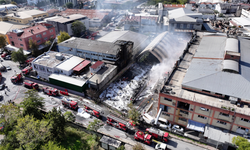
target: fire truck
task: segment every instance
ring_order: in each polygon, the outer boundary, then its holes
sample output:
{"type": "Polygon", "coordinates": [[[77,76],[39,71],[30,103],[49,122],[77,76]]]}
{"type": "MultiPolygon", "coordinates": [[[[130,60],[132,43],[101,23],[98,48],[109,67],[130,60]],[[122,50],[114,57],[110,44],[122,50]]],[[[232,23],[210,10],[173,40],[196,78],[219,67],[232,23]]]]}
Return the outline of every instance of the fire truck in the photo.
{"type": "Polygon", "coordinates": [[[121,129],[125,131],[127,131],[127,129],[129,125],[129,123],[121,119],[110,114],[108,115],[107,116],[107,124],[108,124],[115,127],[119,129],[121,129]]]}
{"type": "Polygon", "coordinates": [[[149,128],[146,129],[146,130],[150,135],[151,133],[152,137],[158,140],[161,140],[163,142],[168,142],[169,134],[168,132],[165,132],[161,130],[151,127],[149,128]]]}
{"type": "Polygon", "coordinates": [[[25,75],[29,74],[32,69],[32,67],[30,66],[28,66],[22,70],[22,73],[25,75]]]}
{"type": "Polygon", "coordinates": [[[22,74],[20,73],[18,73],[16,74],[11,77],[11,81],[12,83],[16,83],[20,81],[22,78],[22,74]]]}
{"type": "Polygon", "coordinates": [[[43,87],[43,91],[44,93],[49,95],[51,96],[54,95],[52,96],[57,96],[58,94],[58,90],[55,88],[47,87],[43,87]]]}
{"type": "Polygon", "coordinates": [[[78,108],[78,102],[68,99],[69,98],[64,97],[61,101],[63,106],[66,107],[71,108],[69,109],[77,110],[78,108]]]}
{"type": "Polygon", "coordinates": [[[150,145],[151,145],[152,139],[152,135],[148,134],[145,134],[145,133],[141,131],[137,131],[134,136],[134,139],[138,141],[142,141],[142,142],[147,144],[150,145]]]}
{"type": "Polygon", "coordinates": [[[27,80],[24,81],[24,86],[30,88],[32,88],[38,90],[39,89],[39,85],[37,83],[27,80]]]}
{"type": "Polygon", "coordinates": [[[100,114],[102,113],[102,109],[98,106],[93,104],[86,103],[82,104],[84,105],[84,110],[92,115],[97,116],[95,117],[100,118],[100,114]]]}

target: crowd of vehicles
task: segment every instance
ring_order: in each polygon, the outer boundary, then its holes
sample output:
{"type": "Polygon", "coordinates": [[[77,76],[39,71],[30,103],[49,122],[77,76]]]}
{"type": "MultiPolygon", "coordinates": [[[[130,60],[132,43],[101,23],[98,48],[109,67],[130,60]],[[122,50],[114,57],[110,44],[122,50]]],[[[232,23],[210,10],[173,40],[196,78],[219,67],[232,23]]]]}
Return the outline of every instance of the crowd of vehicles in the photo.
{"type": "Polygon", "coordinates": [[[101,117],[102,110],[101,107],[98,106],[93,104],[86,103],[82,104],[84,105],[84,109],[86,113],[87,112],[96,117],[99,118],[101,117]]]}
{"type": "Polygon", "coordinates": [[[65,97],[61,100],[63,106],[73,110],[76,110],[77,112],[78,106],[78,102],[75,101],[65,97]]]}
{"type": "Polygon", "coordinates": [[[15,84],[22,80],[22,74],[21,73],[17,73],[11,77],[11,82],[15,84]]]}

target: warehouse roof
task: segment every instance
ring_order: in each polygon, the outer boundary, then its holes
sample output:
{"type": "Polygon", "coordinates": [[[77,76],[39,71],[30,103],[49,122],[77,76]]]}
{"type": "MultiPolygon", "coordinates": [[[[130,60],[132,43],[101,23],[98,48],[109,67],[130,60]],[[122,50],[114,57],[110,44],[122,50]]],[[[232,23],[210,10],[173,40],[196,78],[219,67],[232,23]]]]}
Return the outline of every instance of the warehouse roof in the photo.
{"type": "Polygon", "coordinates": [[[88,18],[86,16],[79,14],[74,14],[70,15],[66,17],[60,17],[53,19],[49,19],[52,21],[60,23],[65,23],[76,20],[84,18],[88,18]]]}
{"type": "Polygon", "coordinates": [[[113,31],[100,38],[97,40],[100,41],[114,43],[118,40],[122,40],[135,42],[134,43],[133,48],[134,50],[138,48],[145,48],[146,44],[149,44],[145,41],[149,38],[147,36],[142,34],[131,31],[113,31]]]}
{"type": "Polygon", "coordinates": [[[55,68],[63,70],[68,71],[72,70],[72,69],[83,61],[84,61],[84,59],[76,56],[72,56],[72,57],[62,63],[55,68]]]}
{"type": "Polygon", "coordinates": [[[73,70],[75,71],[79,71],[86,67],[87,65],[91,63],[92,62],[88,60],[84,60],[83,62],[76,66],[73,70]]]}
{"type": "Polygon", "coordinates": [[[84,86],[86,82],[82,80],[80,80],[67,76],[59,74],[51,74],[49,77],[49,78],[54,79],[65,82],[66,83],[72,84],[80,87],[84,86]]]}
{"type": "Polygon", "coordinates": [[[191,10],[184,8],[177,8],[179,9],[175,9],[168,12],[169,13],[168,17],[169,15],[169,19],[174,19],[176,21],[180,21],[195,22],[199,21],[200,22],[204,22],[200,19],[194,19],[198,16],[200,16],[201,18],[202,14],[203,13],[197,13],[191,10]]]}
{"type": "Polygon", "coordinates": [[[89,79],[89,82],[95,83],[95,85],[97,80],[99,84],[100,83],[104,80],[105,80],[105,79],[111,72],[117,68],[117,66],[109,64],[106,64],[105,67],[104,67],[97,72],[94,76],[91,76],[93,77],[89,79]]]}
{"type": "Polygon", "coordinates": [[[225,44],[226,39],[222,36],[218,37],[208,37],[204,36],[200,43],[200,45],[196,52],[185,76],[182,83],[183,88],[204,90],[213,92],[246,100],[250,100],[250,93],[248,92],[250,89],[250,58],[249,60],[250,53],[248,49],[250,45],[249,39],[243,38],[240,39],[240,45],[241,43],[240,49],[241,53],[240,68],[237,61],[231,60],[222,60],[225,44]],[[208,43],[208,39],[217,41],[211,47],[208,43]],[[239,72],[239,74],[230,72],[230,71],[239,72]],[[207,50],[208,52],[204,51],[207,50]],[[229,72],[226,71],[229,70],[229,72]]]}
{"type": "Polygon", "coordinates": [[[19,29],[24,28],[29,26],[25,25],[21,25],[15,24],[8,22],[2,22],[1,20],[0,25],[1,28],[0,29],[0,34],[4,34],[3,35],[7,34],[7,32],[12,30],[15,29],[19,29]]]}
{"type": "Polygon", "coordinates": [[[194,58],[204,58],[223,59],[224,57],[224,49],[226,44],[227,38],[228,37],[214,36],[204,36],[198,48],[196,54],[195,52],[194,58]]]}
{"type": "Polygon", "coordinates": [[[237,52],[238,53],[239,52],[238,47],[238,39],[232,38],[227,38],[226,41],[225,51],[237,52]]]}
{"type": "Polygon", "coordinates": [[[69,40],[65,41],[59,44],[58,43],[58,48],[60,52],[60,46],[65,47],[71,48],[75,48],[83,50],[90,51],[98,53],[103,53],[108,54],[117,55],[120,50],[120,46],[112,43],[99,41],[87,39],[73,37],[69,40]]]}

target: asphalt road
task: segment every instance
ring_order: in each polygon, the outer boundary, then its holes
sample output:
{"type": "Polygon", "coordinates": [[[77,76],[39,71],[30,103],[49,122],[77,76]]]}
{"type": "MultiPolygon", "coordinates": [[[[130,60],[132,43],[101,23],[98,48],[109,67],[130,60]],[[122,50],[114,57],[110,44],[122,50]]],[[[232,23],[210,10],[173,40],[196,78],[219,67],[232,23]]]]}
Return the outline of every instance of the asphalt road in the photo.
{"type": "Polygon", "coordinates": [[[6,88],[0,91],[0,94],[3,95],[3,99],[0,102],[1,103],[9,102],[7,101],[10,100],[16,100],[16,99],[24,97],[24,93],[28,90],[24,87],[23,87],[21,83],[15,84],[12,83],[10,79],[15,73],[16,72],[18,73],[22,71],[18,68],[18,66],[19,64],[9,60],[3,60],[5,61],[1,62],[4,66],[9,66],[13,69],[9,70],[8,70],[4,72],[0,72],[2,73],[2,77],[1,84],[5,83],[8,87],[9,90],[6,89],[6,88]],[[6,91],[6,95],[5,93],[6,91]]]}

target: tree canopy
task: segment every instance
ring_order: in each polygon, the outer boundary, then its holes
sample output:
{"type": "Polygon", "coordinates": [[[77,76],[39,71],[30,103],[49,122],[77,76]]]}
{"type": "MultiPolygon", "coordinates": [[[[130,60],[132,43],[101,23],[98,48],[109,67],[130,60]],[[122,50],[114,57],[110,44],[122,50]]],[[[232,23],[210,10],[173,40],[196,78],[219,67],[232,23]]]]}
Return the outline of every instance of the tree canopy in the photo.
{"type": "Polygon", "coordinates": [[[145,150],[145,149],[142,144],[141,144],[137,142],[137,144],[133,146],[133,150],[145,150]]]}
{"type": "Polygon", "coordinates": [[[86,30],[86,28],[84,24],[78,20],[77,20],[73,22],[71,26],[71,28],[75,37],[76,35],[77,37],[81,36],[82,32],[86,30]]]}
{"type": "Polygon", "coordinates": [[[34,116],[35,118],[40,119],[42,118],[42,114],[40,109],[44,109],[44,103],[43,98],[39,96],[37,91],[33,89],[32,90],[28,90],[25,94],[25,97],[23,102],[21,102],[21,106],[23,109],[23,116],[28,115],[34,116]]]}
{"type": "Polygon", "coordinates": [[[101,121],[97,119],[93,119],[95,120],[93,122],[89,122],[89,124],[87,128],[89,130],[93,131],[97,131],[101,126],[101,121]]]}
{"type": "Polygon", "coordinates": [[[128,112],[128,116],[129,118],[130,119],[136,123],[138,123],[140,114],[135,108],[131,108],[128,112]]]}
{"type": "Polygon", "coordinates": [[[13,1],[12,0],[11,4],[16,5],[17,5],[17,3],[13,1]]]}
{"type": "Polygon", "coordinates": [[[34,41],[30,39],[29,42],[29,47],[32,51],[32,55],[36,57],[39,55],[38,46],[36,42],[37,41],[34,41]]]}
{"type": "Polygon", "coordinates": [[[70,2],[65,4],[68,9],[74,8],[73,7],[73,3],[70,2]]]}
{"type": "Polygon", "coordinates": [[[0,48],[4,48],[6,45],[6,40],[4,36],[2,35],[0,35],[0,48]]]}
{"type": "Polygon", "coordinates": [[[62,33],[61,31],[59,36],[57,36],[58,40],[58,43],[60,43],[70,38],[70,36],[67,32],[63,31],[62,33]]]}
{"type": "Polygon", "coordinates": [[[232,142],[234,144],[238,146],[238,149],[236,150],[250,150],[250,142],[248,142],[248,140],[240,136],[236,136],[238,137],[233,137],[232,142]]]}
{"type": "Polygon", "coordinates": [[[25,54],[24,56],[23,49],[21,48],[17,51],[13,51],[11,55],[11,57],[14,62],[25,63],[26,59],[27,61],[27,57],[25,54]]]}
{"type": "Polygon", "coordinates": [[[64,116],[67,121],[74,122],[75,121],[75,117],[71,111],[68,111],[64,113],[64,116]]]}

